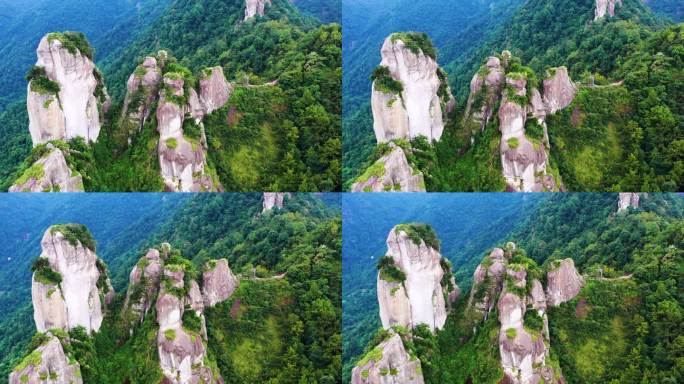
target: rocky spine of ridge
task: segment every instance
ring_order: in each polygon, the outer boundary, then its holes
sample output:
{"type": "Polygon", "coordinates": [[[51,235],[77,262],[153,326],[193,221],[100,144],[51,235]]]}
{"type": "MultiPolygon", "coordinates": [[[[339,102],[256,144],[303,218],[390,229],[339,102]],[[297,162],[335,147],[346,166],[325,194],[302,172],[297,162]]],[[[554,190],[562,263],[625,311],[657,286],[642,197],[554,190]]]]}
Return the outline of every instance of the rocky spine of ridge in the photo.
{"type": "Polygon", "coordinates": [[[391,330],[389,337],[373,349],[352,371],[351,384],[423,384],[424,382],[420,360],[409,354],[404,346],[401,336],[391,330]]]}
{"type": "Polygon", "coordinates": [[[42,38],[37,49],[37,62],[29,74],[27,105],[29,120],[29,129],[34,146],[53,140],[67,141],[76,137],[82,137],[89,143],[97,140],[101,127],[104,113],[110,105],[110,100],[100,73],[87,53],[79,51],[79,46],[74,43],[74,39],[83,39],[78,42],[87,44],[83,35],[68,32],[66,33],[50,33],[42,38]]]}
{"type": "Polygon", "coordinates": [[[608,14],[611,17],[615,16],[615,11],[616,5],[622,6],[622,0],[596,0],[595,14],[594,21],[597,21],[603,18],[608,14]]]}
{"type": "MultiPolygon", "coordinates": [[[[129,276],[129,284],[124,303],[125,313],[129,318],[131,325],[142,322],[147,314],[154,304],[155,298],[159,291],[159,283],[163,263],[162,256],[157,249],[150,249],[137,263],[133,268],[129,276]]],[[[132,327],[130,331],[132,334],[132,327]]]]}
{"type": "Polygon", "coordinates": [[[469,309],[480,315],[481,321],[486,321],[495,304],[497,306],[500,326],[499,345],[501,364],[505,377],[503,382],[512,384],[553,383],[563,383],[562,375],[547,364],[550,349],[549,344],[548,318],[546,312],[548,306],[557,306],[572,299],[578,295],[584,283],[584,279],[577,272],[571,258],[552,262],[546,276],[547,286],[546,291],[540,280],[530,273],[523,264],[515,263],[516,245],[509,242],[504,249],[496,248],[483,260],[474,273],[474,282],[468,305],[469,309]],[[525,315],[528,310],[534,311],[542,319],[542,330],[532,330],[525,326],[525,315]]]}
{"type": "Polygon", "coordinates": [[[631,207],[637,209],[635,208],[639,208],[640,198],[639,193],[619,193],[618,200],[618,212],[622,212],[627,210],[631,207]]]}
{"type": "Polygon", "coordinates": [[[49,143],[46,146],[47,153],[38,160],[10,187],[9,192],[83,192],[84,188],[82,176],[68,167],[63,151],[49,143]]]}
{"type": "Polygon", "coordinates": [[[426,188],[423,174],[411,166],[403,148],[391,142],[388,145],[389,152],[384,155],[379,159],[360,176],[351,188],[351,192],[425,192],[426,188]]]}
{"type": "Polygon", "coordinates": [[[42,252],[35,264],[32,279],[32,297],[36,327],[41,332],[56,328],[67,331],[79,326],[83,326],[88,334],[98,331],[104,317],[105,307],[114,297],[114,291],[107,275],[105,265],[96,255],[94,249],[89,248],[89,244],[82,243],[77,233],[88,232],[85,227],[73,224],[51,226],[45,233],[41,242],[42,252]]]}
{"type": "Polygon", "coordinates": [[[9,384],[27,384],[60,383],[83,384],[79,363],[71,363],[69,357],[65,354],[64,349],[59,339],[48,331],[46,340],[30,354],[10,373],[9,380],[9,384]]]}
{"type": "Polygon", "coordinates": [[[291,198],[291,194],[287,192],[264,192],[263,195],[262,210],[262,214],[268,212],[274,208],[283,209],[285,201],[285,197],[291,198]]]}
{"type": "Polygon", "coordinates": [[[394,34],[386,38],[381,50],[382,61],[376,71],[371,100],[375,134],[378,144],[397,139],[412,139],[419,136],[424,136],[430,141],[439,141],[445,126],[446,115],[455,107],[455,101],[448,86],[445,74],[438,66],[434,58],[423,52],[421,48],[415,48],[414,43],[405,41],[411,38],[409,34],[394,34]],[[400,86],[401,92],[396,88],[388,88],[387,82],[400,86]]]}
{"type": "MultiPolygon", "coordinates": [[[[154,103],[158,98],[158,93],[162,78],[162,71],[163,63],[167,53],[161,50],[156,57],[150,56],[146,57],[143,62],[130,76],[127,82],[127,93],[125,97],[122,112],[122,116],[128,121],[129,125],[128,129],[129,135],[139,132],[152,113],[152,107],[154,103]]],[[[131,142],[131,138],[129,136],[129,146],[131,142]]]]}
{"type": "MultiPolygon", "coordinates": [[[[562,190],[562,186],[548,171],[548,151],[550,146],[545,121],[547,116],[567,107],[573,100],[578,88],[569,77],[565,67],[554,68],[549,70],[543,82],[543,96],[537,88],[529,84],[526,72],[511,72],[512,55],[507,51],[503,51],[500,57],[490,57],[472,79],[470,88],[471,92],[466,106],[465,125],[472,130],[471,134],[483,131],[497,112],[499,120],[499,129],[502,135],[500,150],[502,166],[502,174],[510,191],[533,192],[562,190]],[[525,125],[531,117],[543,128],[544,136],[542,140],[532,140],[526,136],[525,125]],[[497,104],[499,109],[495,111],[497,104]]],[[[471,136],[471,144],[476,138],[471,136]]]]}
{"type": "Polygon", "coordinates": [[[381,321],[384,328],[389,329],[394,326],[400,326],[411,330],[420,324],[426,324],[432,331],[443,328],[447,315],[447,301],[458,288],[452,278],[444,279],[445,274],[451,275],[450,265],[441,255],[434,244],[428,244],[420,236],[419,227],[432,229],[422,224],[408,224],[393,227],[387,239],[387,253],[382,259],[377,279],[377,289],[381,321]]]}
{"type": "Polygon", "coordinates": [[[245,0],[245,13],[244,22],[256,16],[265,16],[266,5],[272,6],[271,0],[245,0]]]}

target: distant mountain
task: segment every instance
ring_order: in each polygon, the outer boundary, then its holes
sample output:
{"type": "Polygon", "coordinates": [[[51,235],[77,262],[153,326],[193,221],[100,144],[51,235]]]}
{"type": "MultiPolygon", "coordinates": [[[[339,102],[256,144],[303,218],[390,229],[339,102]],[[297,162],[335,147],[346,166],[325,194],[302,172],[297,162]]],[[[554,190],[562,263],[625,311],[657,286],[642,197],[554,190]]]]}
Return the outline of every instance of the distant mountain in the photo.
{"type": "Polygon", "coordinates": [[[295,5],[304,11],[313,15],[323,22],[328,23],[332,22],[341,23],[341,0],[291,0],[295,5]]]}

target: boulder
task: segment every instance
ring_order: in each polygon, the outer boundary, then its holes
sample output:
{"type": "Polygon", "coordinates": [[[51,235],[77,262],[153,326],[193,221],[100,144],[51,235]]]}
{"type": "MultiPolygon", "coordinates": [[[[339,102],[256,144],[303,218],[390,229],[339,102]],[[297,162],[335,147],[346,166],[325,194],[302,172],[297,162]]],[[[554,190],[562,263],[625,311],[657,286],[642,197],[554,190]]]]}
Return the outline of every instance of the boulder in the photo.
{"type": "Polygon", "coordinates": [[[212,307],[228,299],[239,285],[239,281],[231,270],[226,259],[219,259],[221,260],[209,261],[203,274],[203,279],[202,294],[205,306],[212,307]]]}
{"type": "Polygon", "coordinates": [[[424,136],[430,141],[439,140],[443,132],[446,118],[445,114],[454,106],[455,102],[447,83],[444,73],[439,69],[435,59],[425,54],[422,50],[414,51],[402,39],[402,35],[391,35],[385,41],[381,50],[382,59],[380,65],[387,68],[392,79],[402,84],[403,90],[400,94],[388,94],[378,89],[374,82],[371,102],[374,120],[374,129],[377,141],[381,143],[396,139],[412,139],[419,136],[424,136]]]}
{"type": "Polygon", "coordinates": [[[47,153],[37,161],[10,187],[9,192],[84,192],[84,187],[81,175],[70,169],[62,151],[51,144],[47,144],[47,153]]]}
{"type": "Polygon", "coordinates": [[[352,186],[351,191],[354,192],[426,192],[423,174],[419,171],[415,170],[409,163],[404,151],[401,147],[389,142],[389,152],[376,161],[352,186]]]}
{"type": "Polygon", "coordinates": [[[76,362],[70,362],[71,359],[66,355],[59,339],[50,333],[47,334],[48,339],[28,356],[24,360],[9,376],[9,384],[30,384],[59,383],[82,384],[83,382],[79,364],[76,362]]]}
{"type": "Polygon", "coordinates": [[[63,41],[69,39],[68,35],[51,33],[42,38],[37,50],[37,60],[35,68],[39,68],[42,73],[37,75],[41,82],[49,81],[58,86],[59,91],[47,89],[35,77],[29,82],[28,89],[27,106],[29,118],[29,128],[34,146],[53,140],[67,141],[76,137],[82,137],[88,142],[96,141],[100,132],[103,116],[104,106],[109,104],[109,97],[101,77],[91,58],[77,49],[70,50],[63,41]]]}
{"type": "Polygon", "coordinates": [[[422,373],[421,361],[407,353],[402,340],[398,334],[391,332],[390,337],[377,346],[361,361],[362,365],[358,365],[352,369],[352,384],[424,384],[424,379],[422,373]]]}
{"type": "Polygon", "coordinates": [[[576,270],[572,259],[568,258],[560,261],[556,261],[552,262],[551,267],[547,275],[547,295],[548,305],[553,306],[557,306],[572,299],[578,295],[584,283],[584,279],[576,270]]]}
{"type": "Polygon", "coordinates": [[[98,331],[102,322],[105,303],[101,301],[101,297],[105,299],[113,293],[104,269],[104,264],[98,259],[93,250],[82,244],[80,240],[74,240],[65,236],[65,230],[63,226],[52,226],[45,233],[41,242],[42,251],[40,258],[47,259],[47,267],[61,276],[61,282],[57,285],[46,281],[39,272],[34,272],[32,279],[32,294],[34,301],[34,319],[38,330],[42,332],[52,328],[60,328],[68,331],[78,326],[83,326],[89,335],[92,331],[98,331]],[[99,281],[104,282],[103,287],[98,287],[99,281]],[[101,280],[101,274],[105,274],[105,278],[101,280]],[[61,297],[62,303],[58,303],[61,297]]]}

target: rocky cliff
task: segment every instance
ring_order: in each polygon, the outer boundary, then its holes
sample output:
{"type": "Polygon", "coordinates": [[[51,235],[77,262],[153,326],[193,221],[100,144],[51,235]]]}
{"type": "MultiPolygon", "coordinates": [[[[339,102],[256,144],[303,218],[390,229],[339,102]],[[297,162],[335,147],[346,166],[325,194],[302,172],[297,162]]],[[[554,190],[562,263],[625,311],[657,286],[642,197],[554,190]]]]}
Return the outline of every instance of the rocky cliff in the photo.
{"type": "Polygon", "coordinates": [[[396,325],[411,329],[420,324],[425,324],[432,330],[441,329],[446,321],[447,300],[452,291],[458,289],[454,284],[442,284],[445,274],[450,275],[452,270],[444,270],[448,263],[443,261],[434,232],[429,226],[422,224],[406,224],[396,226],[392,229],[387,239],[387,252],[379,264],[377,287],[381,321],[384,328],[388,329],[396,325]]]}
{"type": "Polygon", "coordinates": [[[639,208],[640,197],[638,193],[619,193],[618,200],[618,213],[626,210],[630,207],[635,208],[639,208]]]}
{"type": "Polygon", "coordinates": [[[159,290],[159,284],[162,266],[163,261],[158,250],[154,249],[150,249],[136,264],[133,268],[129,276],[129,283],[124,304],[125,309],[124,314],[131,325],[142,322],[147,314],[154,304],[154,300],[159,290]]]}
{"type": "Polygon", "coordinates": [[[34,263],[32,282],[32,295],[34,310],[34,318],[38,331],[43,332],[53,328],[68,330],[78,326],[84,327],[87,333],[98,331],[102,322],[105,307],[113,298],[114,294],[103,262],[97,258],[91,235],[85,227],[77,224],[55,225],[46,231],[41,241],[42,253],[34,263]]]}
{"type": "Polygon", "coordinates": [[[595,15],[594,21],[602,19],[607,13],[611,17],[615,16],[615,9],[616,5],[622,6],[622,0],[596,0],[595,15]]]}
{"type": "Polygon", "coordinates": [[[228,101],[233,91],[234,87],[231,83],[227,82],[222,67],[216,67],[208,68],[202,71],[202,76],[199,82],[199,100],[203,109],[203,113],[207,115],[224,106],[228,101]]]}
{"type": "Polygon", "coordinates": [[[51,333],[48,332],[44,337],[42,343],[16,367],[9,377],[9,384],[27,384],[56,383],[82,384],[83,382],[79,364],[70,359],[65,353],[60,340],[51,333]]]}
{"type": "Polygon", "coordinates": [[[430,141],[439,140],[443,131],[447,113],[456,105],[448,85],[445,74],[437,65],[433,47],[426,35],[415,33],[394,33],[386,39],[381,50],[382,61],[373,74],[373,89],[371,101],[376,139],[380,143],[396,139],[412,139],[418,136],[424,136],[430,141]]]}
{"type": "Polygon", "coordinates": [[[128,130],[129,135],[139,132],[152,113],[153,104],[158,98],[158,93],[162,78],[162,68],[166,53],[161,50],[156,57],[148,55],[130,76],[127,82],[127,92],[124,102],[122,113],[123,117],[128,121],[128,130]]]}
{"type": "Polygon", "coordinates": [[[423,174],[410,164],[403,148],[391,142],[388,145],[388,152],[379,159],[361,175],[351,187],[351,192],[426,192],[423,174]]]}
{"type": "Polygon", "coordinates": [[[568,76],[567,69],[563,67],[550,69],[543,81],[543,95],[535,85],[537,81],[535,75],[529,68],[521,66],[517,60],[507,50],[498,57],[490,57],[474,76],[471,82],[471,92],[467,102],[464,124],[473,144],[478,133],[483,131],[496,113],[499,121],[499,129],[502,135],[500,150],[503,176],[510,191],[555,191],[563,189],[561,183],[552,175],[548,163],[549,140],[545,122],[546,117],[568,106],[573,100],[578,89],[568,76]],[[532,137],[525,131],[528,123],[540,124],[543,134],[539,137],[532,137]]]}
{"type": "Polygon", "coordinates": [[[245,21],[254,17],[257,15],[264,16],[266,8],[266,5],[271,5],[271,0],[245,0],[245,15],[244,19],[245,21]]]}
{"type": "Polygon", "coordinates": [[[9,192],[83,192],[84,188],[81,175],[69,168],[62,150],[48,143],[45,149],[46,153],[25,171],[23,175],[10,187],[9,192]]]}
{"type": "Polygon", "coordinates": [[[233,293],[239,284],[239,281],[232,272],[226,259],[219,259],[221,260],[209,261],[203,273],[202,296],[205,307],[212,307],[219,303],[228,299],[233,293]]]}
{"type": "Polygon", "coordinates": [[[275,207],[279,208],[283,208],[286,197],[290,198],[291,197],[290,193],[276,192],[265,192],[263,194],[262,213],[269,211],[275,207]]]}
{"type": "Polygon", "coordinates": [[[37,50],[37,63],[29,73],[27,105],[29,118],[29,128],[34,146],[53,140],[67,141],[76,137],[82,137],[89,142],[97,140],[102,125],[103,115],[110,103],[101,75],[93,63],[91,49],[82,34],[70,32],[64,33],[51,33],[42,38],[37,50]]]}
{"type": "Polygon", "coordinates": [[[497,306],[500,329],[498,338],[501,364],[505,377],[505,382],[513,384],[550,383],[564,383],[561,372],[555,372],[548,361],[550,340],[546,311],[549,306],[556,306],[573,299],[579,294],[584,282],[583,278],[576,272],[572,259],[568,259],[551,262],[546,276],[547,286],[545,290],[540,279],[543,273],[536,263],[527,257],[512,243],[508,243],[504,249],[496,248],[482,262],[475,271],[473,286],[467,309],[480,315],[473,318],[478,322],[486,320],[494,305],[497,306]],[[538,317],[531,325],[524,323],[528,317],[538,317]]]}
{"type": "Polygon", "coordinates": [[[352,371],[352,384],[424,384],[422,372],[421,363],[415,356],[412,356],[407,352],[400,335],[391,330],[388,338],[377,346],[362,359],[352,371]]]}

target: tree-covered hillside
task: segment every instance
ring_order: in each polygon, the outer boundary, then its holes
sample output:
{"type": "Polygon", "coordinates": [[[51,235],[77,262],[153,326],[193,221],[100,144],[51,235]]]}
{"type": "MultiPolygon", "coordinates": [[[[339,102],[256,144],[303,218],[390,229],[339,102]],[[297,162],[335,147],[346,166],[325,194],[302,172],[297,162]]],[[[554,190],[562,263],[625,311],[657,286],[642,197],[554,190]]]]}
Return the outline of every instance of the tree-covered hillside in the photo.
{"type": "MultiPolygon", "coordinates": [[[[131,205],[149,206],[155,219],[141,218],[148,226],[142,227],[134,221],[120,221],[129,242],[110,246],[96,231],[92,236],[98,243],[97,253],[107,264],[117,295],[105,318],[102,328],[92,338],[76,330],[71,332],[73,350],[68,351],[80,364],[85,383],[157,382],[160,378],[156,341],[157,326],[154,311],[129,334],[127,322],[121,321],[130,271],[147,249],[168,241],[176,255],[173,262],[183,263],[188,270],[201,271],[207,261],[220,258],[227,259],[231,269],[240,280],[240,285],[230,299],[206,312],[209,356],[215,363],[226,383],[262,382],[296,383],[301,382],[340,383],[341,332],[341,220],[339,210],[332,209],[313,195],[297,194],[286,198],[284,207],[262,213],[262,194],[234,194],[178,195],[175,207],[146,204],[145,196],[168,199],[160,195],[128,195],[128,201],[118,201],[112,214],[123,212],[131,205]],[[135,235],[142,241],[130,241],[135,235]]],[[[29,294],[25,291],[19,300],[22,310],[3,323],[0,341],[4,357],[0,382],[6,382],[9,372],[28,351],[28,344],[34,331],[29,294]]],[[[55,210],[61,208],[76,212],[90,207],[56,205],[55,210]]],[[[29,249],[33,250],[30,260],[41,251],[35,242],[29,249]]],[[[30,284],[30,275],[22,285],[30,284]]],[[[99,200],[109,200],[103,194],[99,200]]]]}
{"type": "Polygon", "coordinates": [[[341,22],[341,0],[293,0],[292,2],[298,7],[306,12],[311,14],[318,18],[320,21],[328,23],[332,22],[339,23],[341,22]]]}

